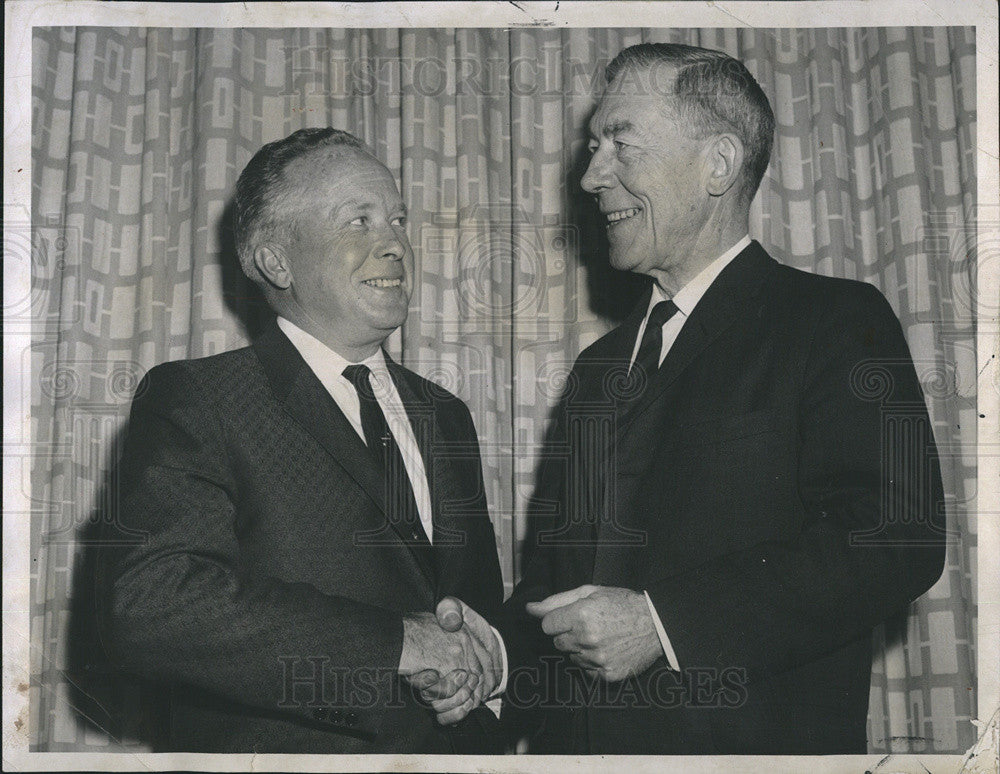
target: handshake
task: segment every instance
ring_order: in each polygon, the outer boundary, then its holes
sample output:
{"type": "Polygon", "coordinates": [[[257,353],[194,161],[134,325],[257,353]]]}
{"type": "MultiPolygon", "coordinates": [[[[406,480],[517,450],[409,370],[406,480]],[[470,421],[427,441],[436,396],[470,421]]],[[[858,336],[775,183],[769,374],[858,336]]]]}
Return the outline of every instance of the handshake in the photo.
{"type": "MultiPolygon", "coordinates": [[[[503,644],[488,623],[478,613],[456,598],[446,597],[438,604],[435,614],[420,613],[404,616],[404,639],[399,672],[432,708],[441,724],[456,723],[497,691],[503,678],[503,644]]],[[[526,611],[540,622],[541,631],[553,638],[553,645],[581,669],[607,682],[616,682],[643,672],[660,657],[666,655],[644,594],[630,589],[585,585],[526,604],[526,611]]]]}
{"type": "Polygon", "coordinates": [[[503,658],[501,642],[490,625],[475,611],[463,602],[453,597],[445,597],[437,606],[435,614],[417,613],[403,616],[404,631],[403,644],[398,671],[420,694],[436,714],[439,723],[446,725],[458,722],[497,691],[503,678],[503,658]]]}

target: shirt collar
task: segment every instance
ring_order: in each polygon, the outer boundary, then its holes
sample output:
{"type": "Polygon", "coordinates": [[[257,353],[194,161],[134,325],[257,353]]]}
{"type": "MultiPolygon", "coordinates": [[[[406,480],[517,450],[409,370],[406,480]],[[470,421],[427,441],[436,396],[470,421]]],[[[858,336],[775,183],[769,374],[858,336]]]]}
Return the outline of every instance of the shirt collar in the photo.
{"type": "MultiPolygon", "coordinates": [[[[343,378],[343,371],[351,362],[319,340],[287,319],[280,316],[276,319],[278,325],[302,356],[306,363],[323,382],[327,383],[329,378],[343,378]]],[[[378,373],[387,371],[383,350],[379,347],[374,354],[360,362],[368,367],[372,371],[378,373]]]]}
{"type": "Polygon", "coordinates": [[[751,243],[750,236],[746,235],[735,244],[702,270],[699,274],[684,286],[670,299],[658,285],[654,282],[649,307],[646,314],[647,318],[654,305],[661,301],[672,300],[683,316],[689,316],[697,304],[714,281],[726,266],[751,243]]]}

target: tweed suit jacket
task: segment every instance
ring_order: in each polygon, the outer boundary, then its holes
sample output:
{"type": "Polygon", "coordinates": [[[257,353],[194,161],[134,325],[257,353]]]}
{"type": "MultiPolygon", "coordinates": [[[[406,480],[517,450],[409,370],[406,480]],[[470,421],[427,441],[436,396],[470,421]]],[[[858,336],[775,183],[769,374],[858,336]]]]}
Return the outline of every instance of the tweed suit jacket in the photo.
{"type": "Polygon", "coordinates": [[[121,501],[114,532],[101,564],[104,632],[111,651],[123,668],[156,681],[170,700],[168,727],[160,749],[229,752],[321,752],[328,753],[493,751],[498,743],[490,728],[496,719],[483,707],[453,729],[442,729],[396,674],[402,646],[402,613],[433,610],[440,597],[454,594],[490,617],[503,599],[494,534],[488,516],[477,438],[469,411],[459,399],[386,358],[421,448],[433,501],[434,546],[418,539],[412,525],[392,522],[386,515],[386,488],[358,434],[289,340],[274,323],[251,347],[206,358],[168,363],[150,370],[135,396],[120,468],[121,501]]]}
{"type": "Polygon", "coordinates": [[[868,284],[813,275],[779,265],[754,241],[724,269],[692,312],[658,372],[636,387],[623,379],[649,295],[638,304],[630,319],[582,352],[569,377],[542,463],[532,514],[536,526],[532,559],[505,608],[501,628],[513,665],[505,713],[522,714],[538,752],[686,754],[865,753],[872,627],[904,610],[940,576],[943,563],[943,495],[932,431],[918,380],[900,325],[882,295],[868,284]],[[524,610],[524,602],[589,583],[648,591],[683,669],[674,673],[662,657],[643,674],[617,684],[598,683],[570,665],[524,610]]]}

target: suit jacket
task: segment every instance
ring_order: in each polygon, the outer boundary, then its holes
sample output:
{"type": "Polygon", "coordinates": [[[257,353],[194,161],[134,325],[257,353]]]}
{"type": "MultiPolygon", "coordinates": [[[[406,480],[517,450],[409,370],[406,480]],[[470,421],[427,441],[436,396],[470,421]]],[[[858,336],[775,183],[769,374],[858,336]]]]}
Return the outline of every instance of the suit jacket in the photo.
{"type": "Polygon", "coordinates": [[[483,707],[453,729],[442,729],[395,673],[402,647],[402,613],[432,610],[441,596],[456,595],[490,617],[502,600],[502,585],[493,531],[488,516],[477,438],[469,411],[459,399],[386,358],[421,447],[431,491],[435,531],[433,548],[409,526],[387,519],[383,480],[349,421],[285,335],[273,324],[251,347],[206,358],[165,364],[151,370],[136,393],[120,469],[120,507],[101,565],[106,639],[118,662],[127,670],[157,681],[170,699],[168,734],[161,747],[171,750],[343,753],[495,751],[498,741],[488,728],[496,719],[483,707]]]}
{"type": "Polygon", "coordinates": [[[537,528],[533,556],[505,609],[501,627],[515,670],[509,682],[507,712],[528,712],[538,752],[705,754],[864,753],[872,627],[901,611],[939,577],[943,563],[943,496],[932,430],[910,355],[898,322],[884,298],[868,284],[813,275],[779,265],[754,241],[722,271],[688,319],[658,372],[636,388],[623,378],[649,295],[627,321],[581,353],[570,375],[543,460],[532,515],[537,528]],[[523,609],[525,602],[589,583],[648,591],[683,669],[676,674],[662,657],[644,674],[614,685],[596,683],[572,668],[523,609]]]}

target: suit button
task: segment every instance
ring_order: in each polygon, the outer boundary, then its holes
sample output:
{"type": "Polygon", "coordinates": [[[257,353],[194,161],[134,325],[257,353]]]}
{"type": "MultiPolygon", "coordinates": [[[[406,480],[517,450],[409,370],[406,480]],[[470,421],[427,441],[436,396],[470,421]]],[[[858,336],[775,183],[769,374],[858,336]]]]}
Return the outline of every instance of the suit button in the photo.
{"type": "Polygon", "coordinates": [[[346,723],[351,726],[356,725],[359,719],[357,713],[353,711],[349,711],[346,716],[346,723]]]}
{"type": "Polygon", "coordinates": [[[318,720],[323,721],[327,720],[328,714],[328,709],[322,707],[314,709],[313,713],[313,717],[318,720]]]}
{"type": "Polygon", "coordinates": [[[339,723],[343,722],[343,712],[338,709],[333,711],[332,715],[332,719],[334,723],[339,723]]]}

